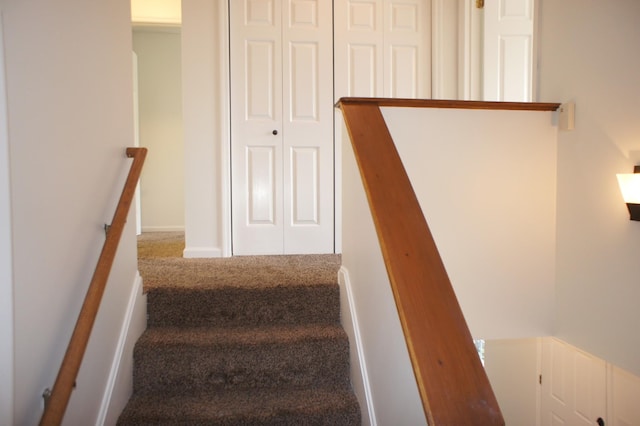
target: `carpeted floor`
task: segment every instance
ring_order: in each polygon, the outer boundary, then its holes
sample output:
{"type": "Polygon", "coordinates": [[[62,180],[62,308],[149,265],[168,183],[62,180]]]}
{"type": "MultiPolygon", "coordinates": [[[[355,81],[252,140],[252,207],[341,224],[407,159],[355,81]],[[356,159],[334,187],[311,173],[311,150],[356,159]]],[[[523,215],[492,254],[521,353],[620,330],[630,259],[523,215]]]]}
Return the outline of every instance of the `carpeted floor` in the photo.
{"type": "Polygon", "coordinates": [[[275,286],[290,285],[334,284],[341,261],[340,255],[288,255],[266,256],[237,256],[225,258],[186,259],[181,257],[184,249],[184,234],[180,232],[159,232],[155,233],[144,233],[138,237],[138,247],[139,269],[144,281],[145,289],[161,287],[224,287],[229,286],[258,287],[262,288],[275,286]]]}
{"type": "Polygon", "coordinates": [[[138,255],[139,259],[158,258],[181,258],[185,247],[184,232],[151,232],[138,235],[138,255]]]}
{"type": "Polygon", "coordinates": [[[334,255],[292,256],[253,256],[216,259],[184,259],[180,257],[184,246],[182,234],[142,235],[139,240],[139,267],[147,293],[148,328],[137,343],[134,356],[134,394],[118,421],[119,425],[175,425],[182,424],[217,425],[360,425],[360,410],[349,380],[349,347],[346,335],[340,324],[339,290],[336,279],[341,257],[334,255]]]}

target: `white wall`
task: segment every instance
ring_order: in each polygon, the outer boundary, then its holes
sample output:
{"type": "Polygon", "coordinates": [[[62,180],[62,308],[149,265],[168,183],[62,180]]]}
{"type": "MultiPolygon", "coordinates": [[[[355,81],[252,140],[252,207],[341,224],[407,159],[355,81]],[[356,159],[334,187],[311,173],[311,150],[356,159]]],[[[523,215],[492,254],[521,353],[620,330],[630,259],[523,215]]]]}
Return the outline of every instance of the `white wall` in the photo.
{"type": "Polygon", "coordinates": [[[538,393],[540,368],[539,361],[541,343],[539,338],[528,338],[526,339],[491,340],[485,341],[485,369],[507,425],[530,426],[536,426],[540,415],[538,393]]]}
{"type": "MultiPolygon", "coordinates": [[[[42,391],[53,383],[104,240],[103,223],[110,223],[129,163],[123,150],[133,142],[132,101],[131,27],[128,1],[90,2],[82,0],[6,0],[3,9],[8,101],[14,284],[15,424],[35,424],[42,412],[42,391]]],[[[134,217],[132,212],[126,228],[88,348],[66,418],[66,424],[91,424],[95,421],[103,395],[136,269],[134,217]]]]}
{"type": "Polygon", "coordinates": [[[571,132],[560,132],[558,142],[557,273],[557,307],[556,336],[578,347],[636,374],[640,374],[640,312],[638,308],[640,267],[640,223],[630,221],[618,189],[615,174],[632,172],[634,164],[640,164],[640,158],[631,159],[640,148],[640,88],[637,71],[640,67],[640,2],[629,0],[606,2],[594,0],[542,0],[540,27],[540,101],[576,101],[576,130],[571,132]]]}
{"type": "Polygon", "coordinates": [[[147,28],[133,29],[133,48],[137,55],[138,61],[139,129],[140,145],[149,149],[140,184],[142,220],[142,232],[165,231],[178,231],[184,229],[184,152],[182,115],[181,64],[181,37],[178,29],[172,30],[153,27],[147,28]]]}
{"type": "Polygon", "coordinates": [[[551,334],[554,309],[555,245],[556,128],[552,123],[552,112],[464,110],[422,108],[383,108],[383,113],[437,245],[473,336],[486,339],[521,338],[551,334]]]}
{"type": "Polygon", "coordinates": [[[230,255],[229,185],[228,92],[227,60],[228,40],[226,8],[227,2],[223,0],[182,0],[182,64],[185,164],[185,257],[214,257],[230,255]]]}

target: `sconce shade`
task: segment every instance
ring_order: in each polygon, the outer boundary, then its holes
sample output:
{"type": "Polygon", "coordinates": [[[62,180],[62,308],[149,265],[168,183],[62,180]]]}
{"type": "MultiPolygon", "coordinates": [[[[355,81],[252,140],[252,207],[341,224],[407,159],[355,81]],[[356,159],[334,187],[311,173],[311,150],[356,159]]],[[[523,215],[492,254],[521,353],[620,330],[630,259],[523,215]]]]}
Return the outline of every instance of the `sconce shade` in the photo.
{"type": "Polygon", "coordinates": [[[635,173],[633,174],[618,174],[617,177],[621,192],[626,203],[640,204],[640,173],[635,173]]]}
{"type": "Polygon", "coordinates": [[[630,174],[618,174],[617,177],[621,192],[630,214],[630,219],[636,221],[640,221],[640,173],[638,173],[638,167],[635,168],[636,173],[630,174]]]}

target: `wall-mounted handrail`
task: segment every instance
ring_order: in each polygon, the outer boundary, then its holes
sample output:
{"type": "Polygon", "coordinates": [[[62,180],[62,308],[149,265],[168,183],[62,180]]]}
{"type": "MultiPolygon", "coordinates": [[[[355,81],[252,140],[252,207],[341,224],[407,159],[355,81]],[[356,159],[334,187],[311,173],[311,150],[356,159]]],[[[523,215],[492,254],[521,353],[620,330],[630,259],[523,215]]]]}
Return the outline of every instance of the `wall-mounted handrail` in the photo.
{"type": "Polygon", "coordinates": [[[387,99],[343,98],[336,105],[341,108],[365,190],[400,319],[426,417],[429,425],[504,425],[503,418],[441,258],[418,201],[381,112],[380,106],[486,109],[541,110],[556,110],[559,104],[508,103],[387,99]]]}
{"type": "Polygon", "coordinates": [[[111,224],[108,230],[103,247],[76,324],[55,382],[40,421],[40,425],[58,425],[62,422],[87,345],[111,269],[137,185],[147,152],[147,148],[126,148],[127,157],[134,158],[111,224]]]}

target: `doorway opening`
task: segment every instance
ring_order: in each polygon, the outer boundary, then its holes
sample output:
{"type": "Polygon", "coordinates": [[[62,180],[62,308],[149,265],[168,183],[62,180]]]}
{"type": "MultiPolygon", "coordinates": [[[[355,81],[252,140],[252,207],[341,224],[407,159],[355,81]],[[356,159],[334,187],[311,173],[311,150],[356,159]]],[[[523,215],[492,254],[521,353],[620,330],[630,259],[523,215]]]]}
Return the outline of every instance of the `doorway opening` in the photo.
{"type": "Polygon", "coordinates": [[[134,23],[132,36],[134,57],[134,89],[136,144],[150,149],[140,182],[138,200],[139,218],[138,233],[154,234],[152,239],[184,237],[184,152],[182,114],[181,61],[181,34],[179,25],[167,25],[134,23]]]}

